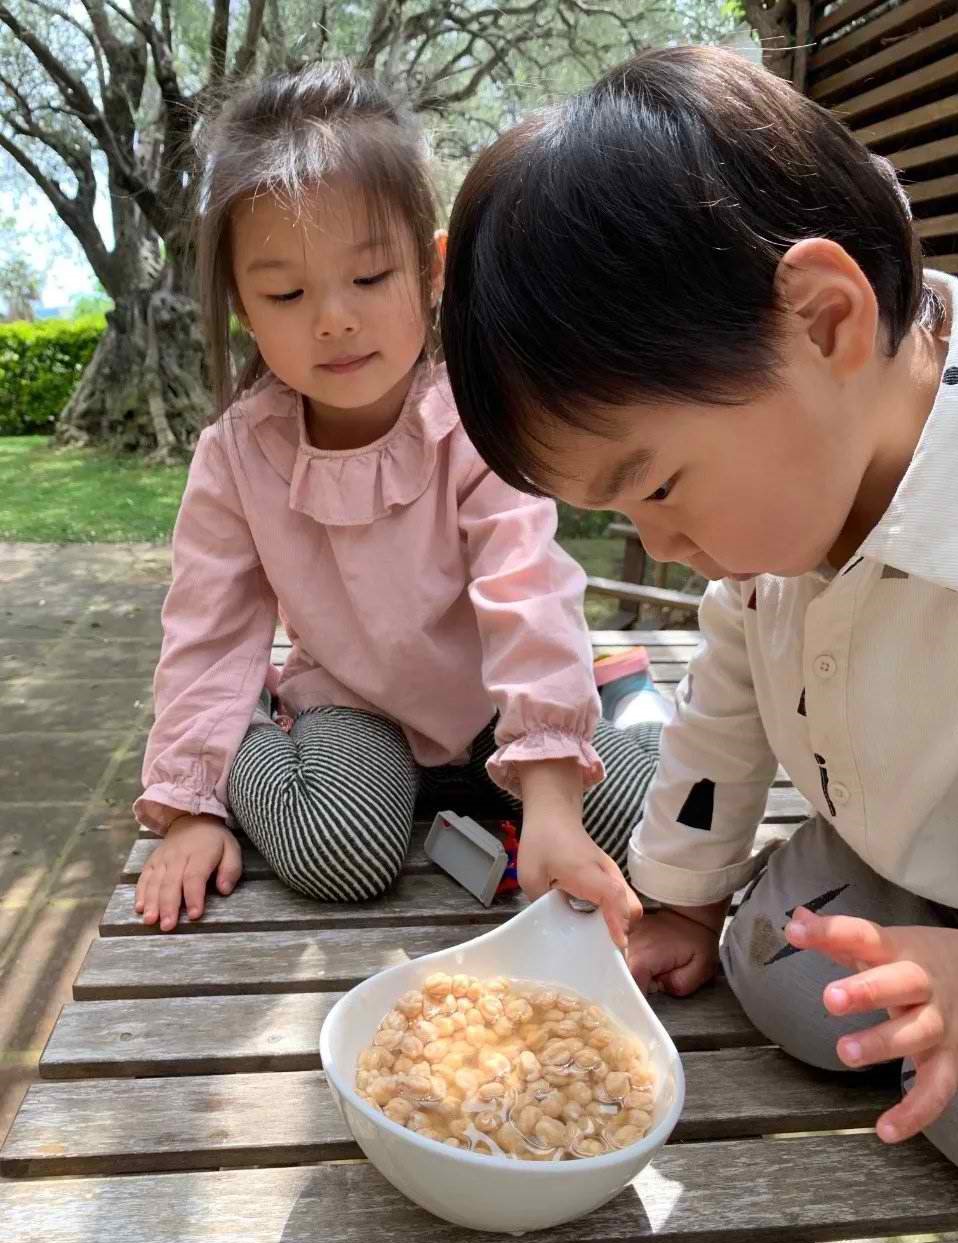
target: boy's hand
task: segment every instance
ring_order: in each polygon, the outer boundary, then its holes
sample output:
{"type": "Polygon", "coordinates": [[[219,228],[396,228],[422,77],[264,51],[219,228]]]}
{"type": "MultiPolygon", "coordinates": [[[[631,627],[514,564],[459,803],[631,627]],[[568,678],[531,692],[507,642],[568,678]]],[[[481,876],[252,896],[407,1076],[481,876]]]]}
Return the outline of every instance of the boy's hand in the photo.
{"type": "Polygon", "coordinates": [[[592,841],[580,823],[536,822],[528,817],[524,820],[517,861],[518,880],[523,890],[532,900],[556,886],[574,896],[593,902],[601,909],[613,940],[619,948],[626,949],[630,926],[641,919],[642,909],[639,900],[616,863],[592,841]]]}
{"type": "Polygon", "coordinates": [[[629,939],[628,956],[629,967],[643,993],[660,990],[676,996],[690,995],[713,977],[717,969],[721,921],[718,929],[674,910],[664,909],[647,915],[633,929],[629,939]]]}
{"type": "Polygon", "coordinates": [[[789,942],[798,948],[815,950],[859,973],[827,985],[822,998],[830,1014],[844,1016],[887,1008],[890,1019],[839,1039],[836,1049],[844,1064],[858,1068],[889,1060],[911,1057],[917,1070],[913,1086],[900,1103],[881,1115],[876,1126],[879,1138],[890,1143],[910,1138],[935,1121],[951,1102],[958,1087],[958,930],[918,926],[884,927],[865,919],[848,916],[821,916],[799,907],[784,931],[789,942]]]}
{"type": "Polygon", "coordinates": [[[147,924],[155,924],[159,919],[161,931],[169,931],[176,927],[184,900],[190,920],[199,919],[204,910],[207,881],[215,871],[218,891],[225,895],[231,893],[242,873],[242,858],[238,841],[221,820],[213,816],[180,816],[170,826],[164,839],[153,853],[143,869],[136,888],[135,909],[147,924]]]}

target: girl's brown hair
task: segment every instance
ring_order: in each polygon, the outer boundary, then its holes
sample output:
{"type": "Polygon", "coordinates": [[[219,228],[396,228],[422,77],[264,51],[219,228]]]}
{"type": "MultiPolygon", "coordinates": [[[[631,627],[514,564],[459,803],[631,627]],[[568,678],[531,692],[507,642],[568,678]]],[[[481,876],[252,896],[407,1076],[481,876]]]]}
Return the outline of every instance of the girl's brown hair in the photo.
{"type": "Polygon", "coordinates": [[[389,238],[399,221],[411,230],[419,271],[422,314],[427,328],[427,352],[438,345],[436,314],[432,305],[433,238],[439,215],[422,134],[411,114],[393,100],[376,81],[344,61],[310,65],[297,72],[276,74],[242,91],[201,128],[198,142],[201,168],[197,222],[197,277],[210,357],[211,376],[218,415],[268,371],[254,341],[248,358],[237,375],[231,351],[231,320],[240,307],[234,278],[231,245],[231,212],[237,203],[261,194],[273,194],[295,210],[306,211],[317,188],[333,179],[346,180],[362,194],[374,233],[389,238]]]}

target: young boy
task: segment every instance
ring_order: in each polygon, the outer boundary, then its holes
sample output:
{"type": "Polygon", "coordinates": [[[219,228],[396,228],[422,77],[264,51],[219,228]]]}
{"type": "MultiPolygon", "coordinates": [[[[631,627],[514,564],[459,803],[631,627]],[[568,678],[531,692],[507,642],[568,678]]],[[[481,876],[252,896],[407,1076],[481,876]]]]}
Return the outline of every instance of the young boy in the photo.
{"type": "MultiPolygon", "coordinates": [[[[661,765],[629,852],[634,887],[663,905],[634,928],[629,955],[640,983],[687,995],[712,976],[720,957],[731,985],[756,1026],[798,1058],[833,1069],[903,1058],[903,1100],[878,1120],[878,1135],[890,1143],[922,1131],[958,1162],[958,650],[958,342],[949,344],[958,280],[923,270],[908,207],[889,164],[860,145],[833,116],[732,52],[683,48],[642,53],[563,106],[526,120],[482,154],[461,189],[451,223],[443,313],[444,350],[462,422],[487,463],[511,483],[586,507],[618,509],[632,518],[653,558],[686,563],[713,581],[701,610],[702,645],[678,694],[676,718],[664,731],[661,765]],[[817,812],[759,871],[750,850],[778,762],[817,812]],[[730,894],[752,884],[719,949],[730,894]]],[[[558,847],[554,883],[569,887],[573,862],[558,847]]]]}

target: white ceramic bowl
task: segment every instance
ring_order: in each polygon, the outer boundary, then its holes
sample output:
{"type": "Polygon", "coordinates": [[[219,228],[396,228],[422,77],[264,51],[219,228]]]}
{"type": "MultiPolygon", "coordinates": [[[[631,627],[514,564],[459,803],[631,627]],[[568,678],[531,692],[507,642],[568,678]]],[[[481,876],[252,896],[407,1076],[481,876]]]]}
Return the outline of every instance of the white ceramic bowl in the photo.
{"type": "Polygon", "coordinates": [[[397,1189],[434,1214],[462,1227],[515,1234],[550,1227],[586,1214],[614,1196],[642,1170],[674,1129],[684,1101],[684,1074],[676,1048],[632,979],[623,958],[610,939],[601,914],[574,912],[561,892],[551,891],[505,924],[461,945],[386,970],[350,990],[331,1011],[321,1031],[321,1056],[331,1089],[358,1144],[372,1163],[397,1189]],[[566,986],[609,1012],[625,1030],[637,1036],[647,1048],[657,1081],[652,1129],[638,1144],[600,1157],[553,1163],[519,1161],[458,1150],[421,1137],[389,1120],[359,1097],[354,1086],[358,1054],[370,1044],[379,1024],[399,996],[438,970],[484,977],[499,975],[566,986]]]}

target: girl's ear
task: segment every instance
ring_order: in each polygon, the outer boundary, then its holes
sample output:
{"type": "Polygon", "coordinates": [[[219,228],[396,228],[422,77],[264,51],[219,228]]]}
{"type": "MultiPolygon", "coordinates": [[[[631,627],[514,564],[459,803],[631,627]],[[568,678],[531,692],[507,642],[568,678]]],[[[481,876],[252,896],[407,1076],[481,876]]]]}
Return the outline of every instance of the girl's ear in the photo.
{"type": "Polygon", "coordinates": [[[447,230],[437,230],[434,235],[434,252],[432,278],[432,301],[433,307],[437,304],[442,294],[444,278],[444,273],[448,235],[447,230]]]}

